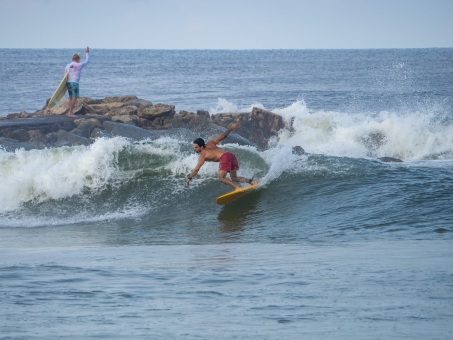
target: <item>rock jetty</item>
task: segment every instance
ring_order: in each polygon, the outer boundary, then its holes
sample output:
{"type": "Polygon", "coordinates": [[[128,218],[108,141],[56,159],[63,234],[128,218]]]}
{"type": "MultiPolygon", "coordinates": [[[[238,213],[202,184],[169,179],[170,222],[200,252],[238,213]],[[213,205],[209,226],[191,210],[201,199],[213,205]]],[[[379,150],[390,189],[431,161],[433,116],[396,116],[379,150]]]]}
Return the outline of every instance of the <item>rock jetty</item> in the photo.
{"type": "Polygon", "coordinates": [[[107,137],[122,136],[134,140],[153,139],[176,129],[184,131],[188,138],[199,136],[207,139],[212,135],[224,130],[228,125],[235,121],[240,123],[241,127],[229,136],[229,141],[252,145],[262,149],[266,148],[270,139],[285,127],[282,117],[269,111],[254,107],[250,113],[222,113],[211,115],[206,111],[201,110],[194,112],[181,111],[177,113],[174,105],[162,104],[154,104],[149,101],[140,99],[135,96],[122,96],[120,97],[107,97],[103,99],[79,98],[74,112],[77,118],[71,118],[66,116],[68,109],[68,99],[63,99],[59,106],[50,108],[46,106],[32,114],[25,112],[10,114],[5,118],[0,119],[0,147],[10,152],[23,147],[25,150],[77,145],[88,145],[94,142],[95,138],[103,136],[107,137]]]}
{"type": "MultiPolygon", "coordinates": [[[[48,108],[47,104],[41,109],[32,114],[25,112],[10,114],[6,117],[0,119],[0,148],[10,152],[21,148],[26,150],[78,145],[90,145],[99,137],[111,137],[120,136],[135,140],[156,139],[162,136],[178,134],[190,142],[199,136],[206,139],[222,132],[233,122],[239,122],[241,127],[233,132],[228,137],[228,141],[242,145],[252,145],[262,150],[267,148],[272,137],[276,136],[283,128],[293,132],[292,123],[286,127],[281,116],[269,111],[254,107],[251,112],[241,113],[218,113],[212,115],[202,109],[195,112],[181,111],[177,113],[174,105],[158,104],[132,96],[120,96],[101,99],[79,98],[74,112],[77,118],[71,118],[66,115],[68,111],[68,99],[63,99],[58,107],[48,108]]],[[[364,137],[361,141],[370,151],[377,150],[385,141],[385,136],[377,133],[364,137]]],[[[306,151],[300,146],[294,146],[292,152],[297,155],[302,155],[306,151]]],[[[378,159],[383,162],[403,162],[398,159],[390,157],[383,157],[378,159]]]]}

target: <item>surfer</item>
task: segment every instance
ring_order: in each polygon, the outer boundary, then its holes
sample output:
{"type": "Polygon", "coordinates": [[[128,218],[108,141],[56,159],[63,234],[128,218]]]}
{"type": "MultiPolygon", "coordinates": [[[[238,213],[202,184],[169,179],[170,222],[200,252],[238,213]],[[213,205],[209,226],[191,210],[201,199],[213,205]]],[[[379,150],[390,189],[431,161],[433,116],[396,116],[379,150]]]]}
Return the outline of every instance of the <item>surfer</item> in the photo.
{"type": "Polygon", "coordinates": [[[198,162],[196,166],[188,176],[186,183],[188,187],[191,180],[197,174],[199,170],[206,161],[213,162],[219,162],[218,178],[220,182],[229,185],[235,189],[239,189],[242,188],[233,182],[239,182],[253,184],[256,182],[252,179],[248,179],[243,177],[238,177],[236,172],[239,168],[238,162],[236,157],[233,153],[222,150],[216,145],[219,143],[229,135],[231,131],[240,127],[240,123],[233,123],[228,128],[228,129],[213,140],[208,141],[206,145],[202,138],[197,138],[194,142],[194,151],[200,154],[198,162]],[[229,172],[231,180],[227,179],[226,176],[229,172]]]}
{"type": "Polygon", "coordinates": [[[77,117],[73,113],[74,108],[78,97],[79,97],[79,83],[81,74],[81,70],[89,63],[89,46],[85,50],[86,56],[84,62],[80,62],[80,54],[74,54],[72,58],[72,62],[67,65],[64,72],[68,73],[68,78],[67,85],[69,97],[69,111],[67,115],[70,117],[77,117]]]}

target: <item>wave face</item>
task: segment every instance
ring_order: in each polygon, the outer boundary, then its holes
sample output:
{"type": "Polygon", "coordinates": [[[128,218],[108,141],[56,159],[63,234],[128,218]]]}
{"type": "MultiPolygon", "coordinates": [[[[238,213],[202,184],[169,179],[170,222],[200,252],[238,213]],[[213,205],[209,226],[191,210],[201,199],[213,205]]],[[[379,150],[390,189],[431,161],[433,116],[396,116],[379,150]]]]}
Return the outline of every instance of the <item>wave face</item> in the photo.
{"type": "Polygon", "coordinates": [[[378,230],[395,218],[399,222],[392,228],[413,232],[414,224],[430,233],[449,228],[448,202],[453,196],[447,188],[453,177],[451,151],[448,147],[449,130],[442,123],[424,136],[410,132],[421,123],[414,122],[406,137],[418,138],[419,143],[410,143],[404,148],[397,141],[404,138],[385,119],[400,121],[402,130],[404,118],[382,116],[367,119],[356,115],[348,124],[340,119],[341,114],[333,112],[309,112],[302,101],[278,112],[292,122],[294,130],[284,132],[272,142],[269,149],[262,151],[250,146],[225,143],[222,147],[237,154],[240,165],[239,174],[245,177],[256,176],[263,188],[243,201],[243,205],[230,205],[223,207],[215,206],[215,198],[230,189],[216,181],[218,163],[206,163],[189,187],[185,187],[185,178],[197,162],[197,154],[193,153],[191,141],[176,134],[158,139],[136,142],[120,137],[110,139],[100,138],[91,145],[27,151],[21,150],[11,153],[0,151],[0,227],[32,227],[99,224],[104,225],[146,225],[161,228],[167,225],[177,226],[204,225],[203,218],[215,218],[220,227],[230,231],[246,222],[257,227],[264,222],[290,230],[287,235],[292,235],[291,229],[305,221],[314,229],[312,235],[332,237],[339,232],[344,237],[357,226],[372,225],[378,230]],[[372,150],[363,136],[369,135],[373,127],[386,136],[385,143],[372,150]],[[375,159],[382,155],[404,158],[405,163],[384,163],[375,159]],[[428,218],[420,218],[420,208],[429,216],[435,209],[439,222],[434,227],[428,218]],[[293,153],[294,145],[302,145],[308,153],[302,155],[293,153]],[[434,137],[443,134],[438,143],[431,143],[434,137]],[[434,209],[431,204],[433,197],[438,203],[434,209]],[[412,196],[417,204],[407,204],[412,196]],[[313,228],[320,223],[323,229],[313,228]],[[405,216],[399,215],[402,208],[405,216]],[[325,227],[334,224],[334,229],[325,227]]]}

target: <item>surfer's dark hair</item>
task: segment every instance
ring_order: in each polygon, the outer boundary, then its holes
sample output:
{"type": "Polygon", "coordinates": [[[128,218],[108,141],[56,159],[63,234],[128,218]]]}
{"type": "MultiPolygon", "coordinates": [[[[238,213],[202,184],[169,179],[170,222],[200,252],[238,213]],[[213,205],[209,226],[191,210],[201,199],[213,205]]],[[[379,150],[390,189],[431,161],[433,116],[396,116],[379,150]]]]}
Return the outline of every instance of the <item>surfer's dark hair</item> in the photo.
{"type": "Polygon", "coordinates": [[[203,139],[202,138],[198,138],[192,143],[199,145],[201,147],[205,147],[206,145],[203,139]]]}

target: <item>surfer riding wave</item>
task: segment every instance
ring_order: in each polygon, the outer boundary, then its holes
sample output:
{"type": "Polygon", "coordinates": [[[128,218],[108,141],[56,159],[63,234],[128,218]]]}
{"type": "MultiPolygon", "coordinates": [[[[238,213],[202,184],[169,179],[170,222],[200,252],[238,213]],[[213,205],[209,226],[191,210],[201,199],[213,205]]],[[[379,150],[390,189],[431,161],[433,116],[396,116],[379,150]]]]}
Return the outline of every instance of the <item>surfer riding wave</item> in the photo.
{"type": "Polygon", "coordinates": [[[236,157],[233,153],[225,151],[218,147],[217,145],[231,133],[231,131],[240,127],[240,123],[233,123],[228,128],[228,129],[213,140],[208,141],[206,145],[202,138],[198,138],[193,142],[194,151],[200,154],[198,162],[196,166],[188,176],[186,183],[188,187],[191,180],[195,176],[206,161],[213,162],[219,162],[218,179],[221,183],[228,185],[234,188],[234,190],[240,189],[242,188],[233,182],[239,182],[252,184],[257,183],[252,179],[237,176],[237,170],[239,170],[238,162],[236,157]],[[226,177],[229,172],[231,180],[226,177]]]}

